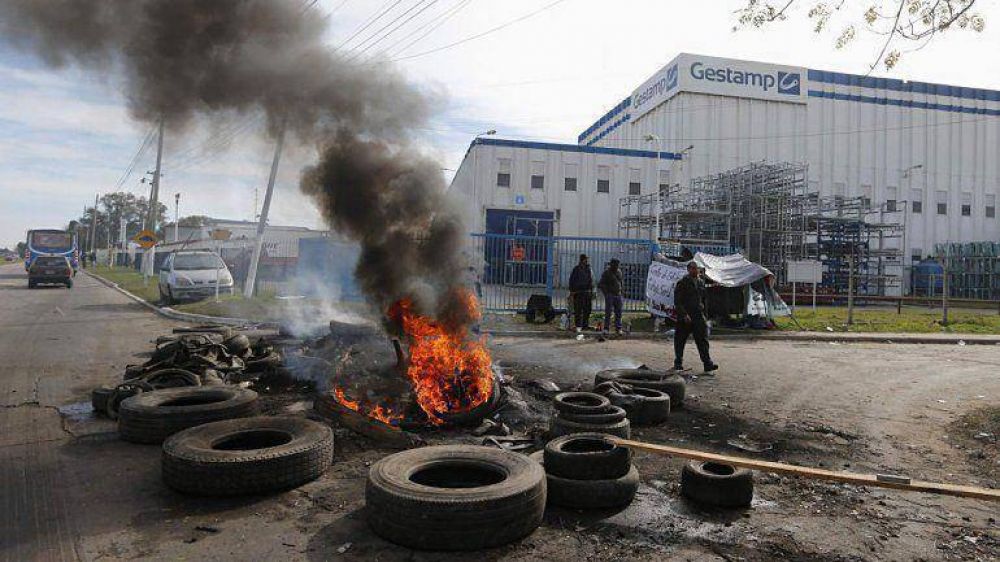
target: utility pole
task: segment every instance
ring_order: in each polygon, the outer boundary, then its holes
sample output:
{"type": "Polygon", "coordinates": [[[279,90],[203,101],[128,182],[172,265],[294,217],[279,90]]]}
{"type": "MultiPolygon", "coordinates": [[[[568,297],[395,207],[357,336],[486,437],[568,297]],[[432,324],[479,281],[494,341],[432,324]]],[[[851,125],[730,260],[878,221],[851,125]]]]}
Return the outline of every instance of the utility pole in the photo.
{"type": "Polygon", "coordinates": [[[285,135],[285,124],[283,123],[278,133],[273,159],[257,230],[256,242],[244,289],[244,296],[249,299],[253,297],[257,272],[261,255],[266,225],[279,163],[285,135]]]}
{"type": "Polygon", "coordinates": [[[96,246],[97,216],[98,212],[99,194],[95,194],[95,202],[91,219],[90,239],[88,244],[90,253],[94,251],[96,246]]]}
{"type": "Polygon", "coordinates": [[[173,241],[177,242],[179,238],[179,209],[180,193],[175,193],[175,217],[174,226],[173,241]]]}
{"type": "MultiPolygon", "coordinates": [[[[164,129],[164,121],[161,116],[159,123],[156,163],[151,188],[151,193],[149,202],[148,217],[146,222],[147,228],[155,233],[157,227],[156,220],[158,201],[158,194],[160,185],[164,129]]],[[[144,252],[143,263],[144,279],[146,279],[154,273],[155,251],[155,245],[144,252]]]]}
{"type": "Polygon", "coordinates": [[[122,255],[126,254],[127,249],[126,244],[127,244],[126,239],[127,220],[124,216],[120,218],[120,224],[119,243],[121,247],[121,251],[122,255]]]}

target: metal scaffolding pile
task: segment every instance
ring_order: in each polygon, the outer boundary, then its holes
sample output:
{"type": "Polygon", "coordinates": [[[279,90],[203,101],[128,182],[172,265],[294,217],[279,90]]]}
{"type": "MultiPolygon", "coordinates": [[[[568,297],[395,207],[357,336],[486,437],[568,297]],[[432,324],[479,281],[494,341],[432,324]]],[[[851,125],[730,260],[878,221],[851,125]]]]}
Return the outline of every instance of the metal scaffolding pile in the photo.
{"type": "Polygon", "coordinates": [[[632,237],[654,237],[658,224],[660,245],[697,250],[738,248],[749,259],[763,265],[775,273],[779,285],[785,283],[786,262],[793,260],[821,260],[824,265],[824,286],[829,292],[842,293],[848,291],[848,275],[853,271],[856,294],[885,294],[888,287],[898,287],[902,266],[901,238],[903,233],[896,211],[872,206],[866,198],[821,197],[808,189],[808,168],[804,164],[755,162],[728,171],[692,179],[688,188],[674,186],[661,193],[659,220],[655,211],[657,204],[655,194],[622,198],[619,215],[619,231],[632,237]]]}
{"type": "Polygon", "coordinates": [[[988,242],[979,242],[938,244],[934,251],[941,261],[948,276],[948,295],[955,298],[991,300],[1000,300],[1000,243],[988,242]]]}

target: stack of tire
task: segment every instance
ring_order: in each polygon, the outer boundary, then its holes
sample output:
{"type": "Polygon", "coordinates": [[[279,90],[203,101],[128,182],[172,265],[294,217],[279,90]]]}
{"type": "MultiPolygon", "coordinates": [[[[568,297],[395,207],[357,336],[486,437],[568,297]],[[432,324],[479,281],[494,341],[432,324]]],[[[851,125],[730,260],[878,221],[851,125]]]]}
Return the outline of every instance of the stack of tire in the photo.
{"type": "Polygon", "coordinates": [[[619,508],[629,505],[634,499],[639,483],[638,471],[632,463],[631,451],[610,441],[606,434],[594,433],[565,435],[549,441],[544,450],[533,454],[532,458],[541,463],[545,470],[548,489],[548,505],[584,510],[619,508]]]}
{"type": "Polygon", "coordinates": [[[549,434],[552,438],[575,433],[599,433],[629,438],[631,434],[630,423],[625,410],[612,404],[608,398],[595,393],[585,392],[563,392],[553,397],[553,403],[557,412],[551,421],[549,434]]]}
{"type": "Polygon", "coordinates": [[[599,372],[595,378],[595,392],[607,397],[612,405],[620,407],[625,410],[628,418],[634,425],[653,425],[666,421],[672,408],[678,408],[682,406],[685,397],[686,387],[684,379],[676,373],[643,369],[616,369],[599,372]]]}

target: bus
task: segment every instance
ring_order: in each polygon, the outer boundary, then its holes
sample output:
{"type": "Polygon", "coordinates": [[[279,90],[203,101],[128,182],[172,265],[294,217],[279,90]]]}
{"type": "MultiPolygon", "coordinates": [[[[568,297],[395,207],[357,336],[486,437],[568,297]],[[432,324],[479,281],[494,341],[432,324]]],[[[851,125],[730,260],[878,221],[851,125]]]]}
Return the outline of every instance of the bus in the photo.
{"type": "Polygon", "coordinates": [[[74,271],[78,271],[79,263],[79,251],[76,235],[67,231],[52,229],[37,229],[28,231],[27,238],[27,247],[25,251],[25,270],[29,269],[34,259],[40,256],[63,256],[69,259],[74,271]]]}

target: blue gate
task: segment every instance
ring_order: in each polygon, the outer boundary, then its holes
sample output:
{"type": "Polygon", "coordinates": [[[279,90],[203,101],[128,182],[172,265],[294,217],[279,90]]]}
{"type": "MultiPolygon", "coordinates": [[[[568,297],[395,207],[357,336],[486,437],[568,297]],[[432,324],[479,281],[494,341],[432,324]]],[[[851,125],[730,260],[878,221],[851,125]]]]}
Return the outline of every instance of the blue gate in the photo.
{"type": "MultiPolygon", "coordinates": [[[[581,254],[589,256],[596,284],[608,263],[613,258],[620,260],[623,273],[626,311],[645,311],[645,283],[655,247],[651,240],[552,236],[535,236],[489,233],[473,233],[473,255],[482,260],[476,268],[478,273],[477,290],[484,309],[491,312],[522,311],[532,293],[551,296],[554,307],[561,310],[566,308],[569,277],[581,254]]],[[[594,310],[603,310],[603,301],[597,293],[594,310]]]]}

